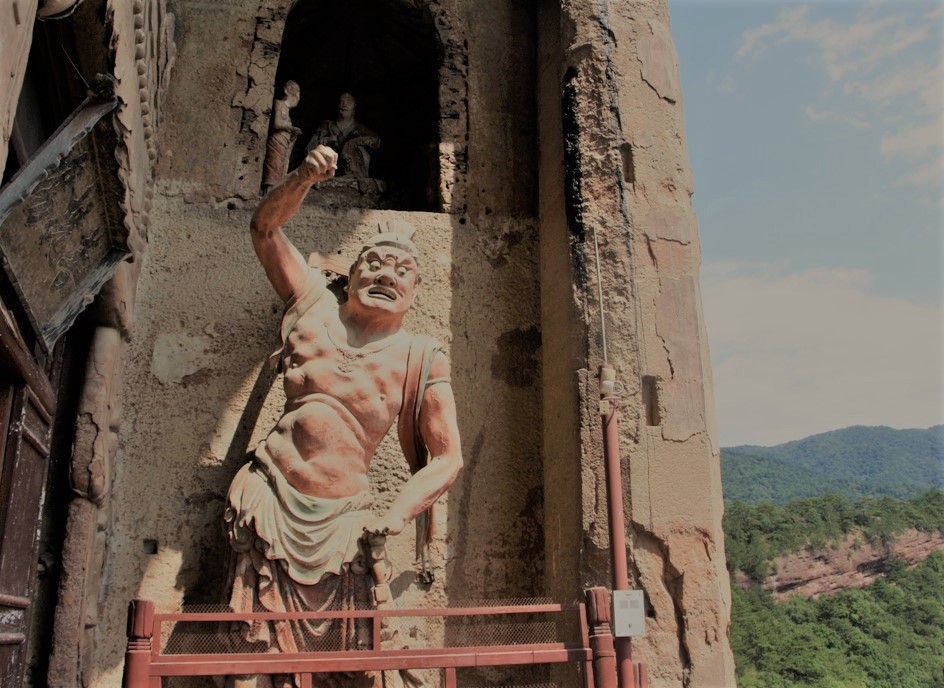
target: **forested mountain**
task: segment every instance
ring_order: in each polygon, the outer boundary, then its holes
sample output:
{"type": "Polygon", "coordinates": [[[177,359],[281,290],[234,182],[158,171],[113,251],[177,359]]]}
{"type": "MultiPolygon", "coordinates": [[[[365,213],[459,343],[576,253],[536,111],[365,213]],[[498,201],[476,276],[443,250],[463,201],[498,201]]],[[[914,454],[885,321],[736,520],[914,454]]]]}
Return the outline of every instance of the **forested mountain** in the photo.
{"type": "Polygon", "coordinates": [[[916,431],[860,426],[824,433],[773,447],[743,446],[722,449],[722,473],[726,505],[724,523],[728,567],[734,576],[731,636],[740,687],[747,688],[895,688],[944,687],[944,554],[938,550],[913,567],[895,554],[899,535],[919,533],[939,547],[944,528],[944,425],[916,431]],[[811,566],[802,559],[829,567],[839,559],[874,557],[849,569],[865,568],[875,582],[862,589],[844,589],[816,600],[797,595],[778,603],[768,588],[779,591],[779,577],[795,585],[786,573],[800,565],[808,577],[811,566]]]}
{"type": "Polygon", "coordinates": [[[769,575],[773,561],[779,556],[805,550],[829,550],[852,534],[864,543],[887,545],[908,529],[925,532],[944,532],[944,491],[934,488],[918,497],[905,501],[884,497],[879,498],[863,497],[853,502],[839,495],[829,494],[821,497],[799,500],[780,506],[764,503],[753,506],[738,500],[728,504],[723,519],[727,564],[730,572],[742,571],[759,584],[769,575]]]}
{"type": "Polygon", "coordinates": [[[741,688],[944,688],[944,553],[936,551],[912,569],[890,551],[899,533],[906,532],[944,533],[944,490],[932,489],[916,498],[904,502],[887,497],[851,500],[835,495],[799,500],[780,506],[764,503],[753,506],[741,501],[728,502],[724,522],[728,568],[741,583],[732,586],[731,642],[741,688]],[[814,555],[816,561],[850,557],[850,540],[862,551],[879,550],[875,559],[865,564],[877,582],[862,589],[848,589],[814,600],[798,595],[777,603],[769,590],[777,558],[814,555]]]}
{"type": "Polygon", "coordinates": [[[725,499],[757,503],[764,500],[780,505],[792,500],[821,496],[827,493],[839,494],[850,498],[890,496],[899,499],[909,499],[923,494],[930,488],[944,488],[944,424],[927,429],[898,430],[886,427],[853,426],[770,447],[744,445],[722,449],[722,478],[725,499]]]}

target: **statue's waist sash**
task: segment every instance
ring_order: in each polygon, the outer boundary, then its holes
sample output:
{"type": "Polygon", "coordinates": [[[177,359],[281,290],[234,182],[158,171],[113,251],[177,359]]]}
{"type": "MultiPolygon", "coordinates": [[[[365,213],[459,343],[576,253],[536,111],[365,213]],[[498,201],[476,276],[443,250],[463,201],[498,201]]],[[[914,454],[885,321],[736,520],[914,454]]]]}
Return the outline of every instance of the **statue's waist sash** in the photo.
{"type": "Polygon", "coordinates": [[[230,486],[225,517],[229,537],[234,550],[244,552],[256,546],[268,560],[283,560],[289,575],[295,582],[306,585],[317,584],[326,573],[337,574],[358,555],[359,549],[358,540],[371,517],[372,496],[366,490],[350,497],[338,499],[327,499],[304,494],[292,487],[278,468],[273,465],[264,444],[256,451],[255,459],[241,468],[230,486]]]}

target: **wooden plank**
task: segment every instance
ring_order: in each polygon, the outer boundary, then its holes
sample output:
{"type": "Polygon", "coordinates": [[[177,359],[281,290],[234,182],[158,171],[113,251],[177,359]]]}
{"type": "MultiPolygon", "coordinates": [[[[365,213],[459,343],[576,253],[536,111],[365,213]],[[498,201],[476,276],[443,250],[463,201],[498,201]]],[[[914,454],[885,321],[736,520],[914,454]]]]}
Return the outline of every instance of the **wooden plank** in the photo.
{"type": "Polygon", "coordinates": [[[51,414],[55,406],[56,395],[48,378],[35,362],[15,325],[11,314],[0,303],[0,366],[19,381],[25,383],[32,389],[35,396],[46,413],[51,414]]]}
{"type": "Polygon", "coordinates": [[[5,639],[0,645],[0,685],[20,685],[24,670],[26,645],[16,639],[28,637],[31,618],[31,599],[34,585],[39,531],[48,463],[49,434],[51,417],[41,408],[36,395],[25,385],[15,392],[7,439],[0,493],[0,508],[4,509],[0,523],[0,597],[13,604],[0,617],[3,623],[0,631],[5,639]]]}
{"type": "Polygon", "coordinates": [[[4,594],[0,593],[0,606],[10,607],[23,609],[30,605],[30,599],[26,597],[13,595],[4,594]]]}
{"type": "MultiPolygon", "coordinates": [[[[16,437],[11,438],[13,445],[13,466],[10,474],[9,503],[0,535],[2,542],[0,553],[0,593],[30,598],[32,572],[35,565],[38,531],[45,481],[48,453],[39,449],[32,443],[25,440],[26,431],[24,427],[27,407],[30,403],[28,391],[24,389],[16,437]]],[[[43,433],[48,439],[48,425],[43,433]]]]}

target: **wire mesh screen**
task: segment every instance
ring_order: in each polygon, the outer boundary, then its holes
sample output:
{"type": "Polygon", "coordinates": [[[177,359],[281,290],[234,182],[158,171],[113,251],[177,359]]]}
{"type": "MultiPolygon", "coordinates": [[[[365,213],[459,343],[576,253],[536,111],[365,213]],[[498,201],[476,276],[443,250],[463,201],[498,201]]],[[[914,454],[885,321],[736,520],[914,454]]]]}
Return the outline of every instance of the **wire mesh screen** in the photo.
{"type": "MultiPolygon", "coordinates": [[[[371,607],[331,613],[345,618],[232,620],[232,610],[222,605],[187,606],[181,612],[186,618],[162,621],[158,641],[160,655],[223,655],[235,653],[299,652],[308,653],[347,651],[356,653],[379,649],[384,651],[512,647],[524,645],[581,645],[581,610],[576,606],[561,608],[543,599],[517,599],[513,600],[471,600],[451,603],[444,611],[402,610],[402,616],[389,616],[381,620],[370,618],[371,607]],[[378,648],[373,647],[377,636],[381,640],[378,648]],[[366,612],[365,618],[357,618],[357,612],[366,612]]],[[[543,665],[476,668],[462,668],[457,671],[457,682],[460,687],[554,688],[559,675],[543,665]]],[[[164,688],[219,688],[226,685],[221,679],[193,678],[163,678],[164,688]]],[[[413,670],[410,684],[419,688],[438,688],[443,685],[443,671],[439,669],[413,670]]],[[[314,685],[329,688],[362,685],[358,680],[331,675],[315,675],[314,685]]],[[[261,677],[260,686],[294,687],[291,677],[270,684],[268,678],[261,677]]],[[[246,685],[256,685],[251,679],[246,685]]]]}
{"type": "MultiPolygon", "coordinates": [[[[374,620],[370,618],[230,621],[181,620],[164,622],[161,627],[160,653],[165,655],[186,654],[216,654],[270,652],[276,649],[301,652],[415,649],[427,647],[452,648],[549,643],[577,643],[581,642],[579,612],[576,608],[550,612],[509,613],[506,608],[545,604],[543,600],[486,601],[476,600],[452,605],[450,609],[476,608],[477,613],[457,616],[396,616],[383,619],[381,625],[381,648],[373,648],[374,620]]],[[[226,614],[232,610],[223,605],[186,606],[182,611],[186,614],[226,614]]]]}
{"type": "MultiPolygon", "coordinates": [[[[313,674],[313,684],[314,688],[363,688],[367,686],[373,688],[373,673],[360,676],[313,674]]],[[[229,688],[229,684],[225,683],[223,679],[212,677],[164,677],[161,684],[162,688],[229,688]]],[[[291,677],[275,677],[275,683],[269,677],[255,676],[239,676],[239,683],[233,684],[240,687],[247,686],[263,688],[297,688],[291,677]]],[[[443,685],[442,670],[412,670],[411,677],[420,683],[412,683],[418,688],[439,688],[443,685]]]]}
{"type": "MultiPolygon", "coordinates": [[[[470,670],[459,670],[457,677],[457,685],[461,688],[559,688],[560,684],[551,682],[535,683],[533,674],[529,677],[524,677],[525,683],[509,682],[496,683],[476,675],[483,673],[482,670],[470,670]]],[[[505,681],[514,681],[513,677],[505,681]]],[[[517,668],[519,674],[521,668],[517,668]]]]}
{"type": "MultiPolygon", "coordinates": [[[[535,682],[535,673],[533,669],[525,667],[517,667],[501,676],[495,676],[498,672],[489,673],[481,669],[462,669],[457,672],[457,684],[459,688],[562,688],[563,684],[552,682],[535,682]]],[[[218,679],[203,677],[174,677],[162,679],[162,688],[219,688],[225,684],[218,679]]],[[[412,675],[420,680],[422,688],[440,688],[445,683],[442,670],[417,670],[412,675]]],[[[343,688],[348,677],[327,677],[315,675],[313,685],[317,688],[343,688]]],[[[268,688],[269,684],[263,678],[261,685],[268,688]]],[[[541,667],[537,673],[542,674],[546,673],[541,667]]],[[[250,677],[240,677],[244,680],[250,677]]]]}

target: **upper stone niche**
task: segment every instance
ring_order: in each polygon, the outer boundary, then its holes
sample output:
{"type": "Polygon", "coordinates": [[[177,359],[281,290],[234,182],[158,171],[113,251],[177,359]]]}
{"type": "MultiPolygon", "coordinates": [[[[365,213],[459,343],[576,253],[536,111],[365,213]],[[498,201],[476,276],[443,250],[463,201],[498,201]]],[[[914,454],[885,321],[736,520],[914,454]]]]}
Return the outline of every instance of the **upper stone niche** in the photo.
{"type": "Polygon", "coordinates": [[[274,100],[283,99],[283,87],[289,80],[299,84],[300,101],[291,111],[292,124],[301,130],[290,156],[290,170],[304,159],[307,146],[323,123],[339,119],[339,96],[349,92],[356,101],[355,121],[379,137],[381,145],[361,150],[370,154],[367,178],[356,178],[356,171],[342,169],[337,179],[322,184],[311,194],[315,202],[329,205],[439,211],[438,106],[440,51],[430,11],[413,0],[299,0],[287,17],[277,72],[274,100]]]}

